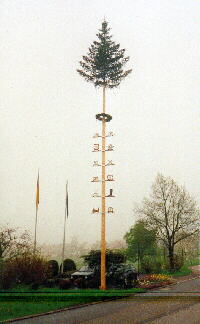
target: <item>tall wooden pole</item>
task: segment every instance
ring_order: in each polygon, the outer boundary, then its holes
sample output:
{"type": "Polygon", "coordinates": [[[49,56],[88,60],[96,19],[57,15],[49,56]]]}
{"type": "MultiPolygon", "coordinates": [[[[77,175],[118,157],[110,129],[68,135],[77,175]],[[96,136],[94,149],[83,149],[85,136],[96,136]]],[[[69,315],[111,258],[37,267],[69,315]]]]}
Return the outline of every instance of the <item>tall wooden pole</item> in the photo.
{"type": "MultiPolygon", "coordinates": [[[[106,276],[105,278],[106,270],[106,247],[105,232],[105,228],[106,208],[106,185],[105,176],[106,178],[105,171],[105,167],[106,159],[105,161],[106,155],[106,122],[104,117],[102,120],[102,195],[101,193],[102,199],[102,206],[101,210],[102,214],[101,219],[101,284],[100,289],[105,291],[106,287],[106,276]]],[[[105,113],[105,85],[103,88],[103,113],[105,113]]]]}

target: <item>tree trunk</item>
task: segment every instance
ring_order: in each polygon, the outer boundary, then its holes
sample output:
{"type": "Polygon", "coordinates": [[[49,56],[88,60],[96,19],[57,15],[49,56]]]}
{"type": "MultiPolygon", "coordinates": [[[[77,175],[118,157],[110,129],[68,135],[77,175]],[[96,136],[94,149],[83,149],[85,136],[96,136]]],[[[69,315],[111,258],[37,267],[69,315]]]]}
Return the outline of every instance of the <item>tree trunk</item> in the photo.
{"type": "Polygon", "coordinates": [[[174,265],[175,267],[174,262],[174,247],[173,246],[169,246],[168,250],[169,252],[169,256],[168,254],[169,260],[169,265],[170,271],[174,271],[174,265]]]}

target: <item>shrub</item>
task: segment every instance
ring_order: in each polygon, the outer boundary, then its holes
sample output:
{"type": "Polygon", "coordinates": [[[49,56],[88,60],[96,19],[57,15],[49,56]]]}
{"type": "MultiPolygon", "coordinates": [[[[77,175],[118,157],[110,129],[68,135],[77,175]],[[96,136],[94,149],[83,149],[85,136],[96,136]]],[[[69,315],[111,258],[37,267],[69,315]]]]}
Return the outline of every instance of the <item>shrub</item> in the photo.
{"type": "Polygon", "coordinates": [[[44,286],[48,288],[52,288],[56,286],[56,280],[54,279],[48,279],[44,282],[44,286]]]}
{"type": "Polygon", "coordinates": [[[39,288],[39,283],[36,282],[31,284],[31,289],[36,290],[39,288]]]}
{"type": "Polygon", "coordinates": [[[47,268],[47,264],[45,260],[39,255],[34,255],[30,253],[26,253],[24,254],[16,257],[5,261],[4,263],[2,275],[2,286],[5,287],[5,286],[10,288],[10,286],[17,282],[27,284],[36,283],[36,281],[39,285],[41,283],[45,280],[46,276],[47,268]]]}
{"type": "Polygon", "coordinates": [[[150,256],[146,256],[142,259],[141,264],[141,272],[146,273],[159,273],[161,271],[162,265],[159,259],[155,257],[150,256]]]}
{"type": "Polygon", "coordinates": [[[184,259],[182,255],[175,255],[174,258],[174,267],[175,271],[180,270],[180,269],[184,264],[184,259]]]}
{"type": "Polygon", "coordinates": [[[47,262],[48,266],[48,277],[51,278],[52,278],[58,275],[59,266],[57,261],[55,260],[50,260],[47,262]]]}
{"type": "Polygon", "coordinates": [[[149,274],[148,273],[154,272],[153,271],[153,261],[151,256],[146,256],[142,259],[141,264],[141,272],[149,274]]]}
{"type": "Polygon", "coordinates": [[[4,264],[1,269],[1,273],[0,286],[1,289],[8,289],[12,287],[15,282],[15,274],[12,268],[8,266],[8,263],[6,262],[4,262],[4,264]]]}
{"type": "MultiPolygon", "coordinates": [[[[106,267],[108,271],[113,265],[121,264],[126,262],[126,256],[124,252],[125,251],[117,250],[113,250],[107,249],[106,252],[106,267]]],[[[100,269],[101,261],[101,250],[92,250],[86,255],[82,256],[83,260],[84,258],[84,263],[88,265],[90,268],[100,269]]]]}
{"type": "Polygon", "coordinates": [[[100,284],[100,280],[99,277],[95,277],[95,278],[88,279],[87,283],[87,287],[90,288],[99,288],[100,284]]]}
{"type": "Polygon", "coordinates": [[[174,267],[173,271],[170,268],[169,260],[166,262],[165,267],[168,270],[172,272],[173,272],[180,270],[181,268],[184,264],[184,259],[182,255],[176,254],[174,256],[174,267]]]}
{"type": "Polygon", "coordinates": [[[80,288],[81,289],[86,288],[87,284],[86,286],[86,280],[83,278],[78,278],[74,280],[74,283],[75,287],[80,288]]]}
{"type": "Polygon", "coordinates": [[[70,271],[74,271],[76,270],[76,266],[75,262],[71,259],[65,259],[63,263],[63,272],[65,273],[70,271]]]}
{"type": "Polygon", "coordinates": [[[69,279],[61,279],[59,282],[59,288],[62,289],[68,289],[72,287],[72,281],[69,279]]]}
{"type": "Polygon", "coordinates": [[[154,262],[153,267],[153,272],[157,273],[161,272],[162,268],[162,264],[161,261],[160,261],[156,259],[154,262]]]}

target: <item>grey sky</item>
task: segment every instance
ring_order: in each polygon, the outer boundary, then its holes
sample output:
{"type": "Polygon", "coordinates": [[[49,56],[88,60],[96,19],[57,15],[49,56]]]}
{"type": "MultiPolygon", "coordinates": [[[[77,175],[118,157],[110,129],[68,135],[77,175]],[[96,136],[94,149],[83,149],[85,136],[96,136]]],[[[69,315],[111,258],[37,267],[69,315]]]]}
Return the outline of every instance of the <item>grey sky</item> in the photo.
{"type": "Polygon", "coordinates": [[[135,202],[140,202],[149,192],[151,184],[158,171],[170,176],[186,187],[199,203],[200,163],[200,114],[199,110],[200,98],[200,33],[200,2],[195,0],[125,0],[111,0],[107,1],[85,0],[70,1],[64,0],[1,0],[0,5],[0,117],[0,198],[1,222],[33,230],[35,218],[35,195],[37,175],[37,169],[40,168],[40,187],[41,193],[39,209],[38,234],[38,242],[58,243],[62,241],[66,178],[69,180],[69,192],[70,214],[68,221],[66,237],[68,242],[74,234],[81,240],[94,241],[100,239],[100,216],[91,215],[92,206],[97,207],[99,202],[90,196],[99,187],[89,182],[93,176],[98,175],[97,169],[92,167],[92,163],[97,157],[92,151],[94,141],[91,136],[101,128],[94,117],[96,113],[101,112],[101,89],[96,89],[81,78],[76,71],[79,61],[95,38],[104,16],[109,21],[114,40],[126,48],[126,53],[131,56],[127,67],[133,67],[133,72],[121,85],[119,89],[107,92],[107,111],[113,115],[113,120],[108,127],[117,135],[112,141],[115,146],[115,153],[109,153],[116,165],[112,170],[117,181],[114,186],[116,196],[113,206],[116,210],[116,214],[107,217],[107,240],[120,239],[134,222],[133,207],[135,202]]]}

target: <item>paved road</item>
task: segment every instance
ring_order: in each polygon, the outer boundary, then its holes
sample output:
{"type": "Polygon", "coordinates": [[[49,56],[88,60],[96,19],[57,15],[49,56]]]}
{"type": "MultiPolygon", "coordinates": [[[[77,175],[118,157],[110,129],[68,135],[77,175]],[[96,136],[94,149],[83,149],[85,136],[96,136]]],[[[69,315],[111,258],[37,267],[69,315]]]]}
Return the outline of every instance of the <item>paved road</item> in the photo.
{"type": "Polygon", "coordinates": [[[65,311],[58,313],[14,322],[12,322],[18,324],[79,324],[77,323],[86,324],[165,324],[181,324],[185,323],[192,324],[200,324],[200,278],[182,282],[174,286],[146,294],[141,294],[136,298],[130,298],[116,301],[97,304],[72,310],[65,311]],[[173,295],[180,296],[180,299],[176,298],[170,299],[156,298],[162,295],[166,296],[173,295]],[[182,298],[187,295],[189,298],[182,298]]]}

